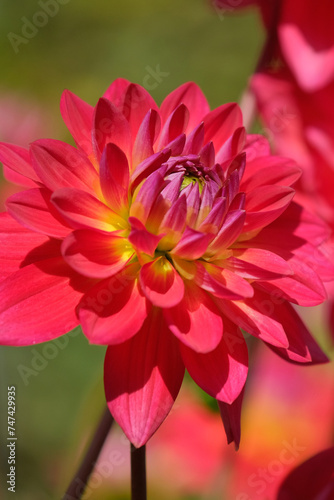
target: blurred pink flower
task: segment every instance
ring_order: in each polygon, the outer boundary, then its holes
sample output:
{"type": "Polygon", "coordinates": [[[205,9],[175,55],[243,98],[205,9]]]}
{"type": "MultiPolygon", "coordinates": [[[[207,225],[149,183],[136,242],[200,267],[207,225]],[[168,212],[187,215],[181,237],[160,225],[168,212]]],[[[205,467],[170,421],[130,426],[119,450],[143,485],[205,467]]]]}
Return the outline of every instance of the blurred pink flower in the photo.
{"type": "Polygon", "coordinates": [[[281,486],[276,500],[295,500],[298,498],[305,500],[333,500],[334,496],[334,446],[317,454],[300,465],[290,473],[281,486]]]}
{"type": "Polygon", "coordinates": [[[144,88],[119,78],[109,88],[94,108],[66,90],[62,96],[61,113],[79,148],[51,139],[35,141],[29,149],[4,143],[0,144],[0,159],[28,189],[7,199],[7,213],[1,214],[1,269],[4,281],[0,285],[0,307],[1,343],[11,345],[25,345],[50,340],[81,324],[85,334],[92,343],[108,345],[105,361],[105,392],[111,413],[133,443],[139,447],[148,440],[170,412],[181,385],[185,368],[200,387],[219,402],[229,441],[239,442],[242,392],[247,375],[248,354],[241,328],[268,344],[276,353],[289,361],[304,363],[319,363],[328,361],[289,302],[307,306],[321,303],[326,296],[322,281],[334,278],[334,269],[317,248],[328,236],[328,227],[292,199],[300,171],[293,161],[270,155],[268,143],[260,136],[246,136],[240,110],[236,104],[225,104],[211,112],[202,91],[193,83],[184,84],[169,95],[159,108],[144,88]]]}
{"type": "Polygon", "coordinates": [[[334,35],[332,27],[334,12],[334,5],[332,0],[323,0],[315,5],[313,0],[216,0],[213,2],[217,7],[231,12],[236,9],[256,4],[260,7],[263,19],[272,43],[276,44],[276,48],[272,48],[272,53],[283,57],[293,74],[300,88],[307,92],[316,91],[328,85],[334,78],[334,35]]]}

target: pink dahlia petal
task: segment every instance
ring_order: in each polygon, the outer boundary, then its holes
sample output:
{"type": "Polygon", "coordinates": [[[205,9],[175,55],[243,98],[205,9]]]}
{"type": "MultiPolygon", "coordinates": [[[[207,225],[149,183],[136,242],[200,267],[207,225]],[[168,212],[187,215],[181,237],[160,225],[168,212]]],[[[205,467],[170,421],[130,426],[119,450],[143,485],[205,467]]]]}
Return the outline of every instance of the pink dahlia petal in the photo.
{"type": "Polygon", "coordinates": [[[159,149],[163,149],[184,133],[188,123],[189,117],[189,112],[187,108],[184,104],[180,104],[172,113],[164,125],[159,138],[157,147],[159,149]]]}
{"type": "Polygon", "coordinates": [[[56,238],[62,238],[69,233],[70,228],[65,221],[54,208],[50,200],[51,191],[44,189],[36,189],[38,188],[17,193],[8,198],[6,205],[9,213],[22,225],[34,231],[56,238]]]}
{"type": "Polygon", "coordinates": [[[225,104],[217,108],[206,115],[204,119],[205,134],[204,141],[206,143],[212,140],[216,152],[218,152],[227,139],[232,135],[237,128],[242,127],[242,114],[239,106],[235,103],[228,104],[225,104]]]}
{"type": "Polygon", "coordinates": [[[279,346],[269,345],[278,355],[289,361],[306,364],[315,364],[324,363],[328,361],[327,357],[315,341],[308,330],[299,317],[291,305],[285,301],[281,300],[278,304],[274,304],[271,300],[271,316],[274,321],[280,321],[286,333],[289,343],[287,347],[283,348],[279,348],[279,346]]]}
{"type": "Polygon", "coordinates": [[[273,293],[277,296],[301,306],[313,306],[321,304],[327,297],[325,289],[323,284],[319,277],[312,268],[305,264],[301,263],[297,260],[289,261],[290,266],[294,273],[292,277],[285,277],[272,280],[268,282],[258,282],[258,285],[269,294],[273,293]]]}
{"type": "Polygon", "coordinates": [[[104,372],[104,378],[106,397],[110,411],[129,439],[137,447],[144,445],[162,423],[170,411],[179,391],[184,375],[184,367],[179,352],[177,343],[166,327],[160,312],[152,309],[152,312],[134,338],[117,346],[109,347],[106,354],[104,372]]]}
{"type": "Polygon", "coordinates": [[[27,229],[17,222],[8,213],[0,213],[0,280],[4,279],[12,273],[32,263],[58,256],[60,255],[60,244],[59,240],[51,239],[45,235],[39,234],[27,229]]]}
{"type": "Polygon", "coordinates": [[[235,325],[231,324],[227,321],[224,325],[224,335],[221,341],[215,349],[208,353],[199,353],[184,345],[180,344],[182,357],[186,368],[193,379],[203,390],[213,397],[220,401],[231,404],[239,395],[245,383],[248,369],[248,355],[247,346],[240,331],[235,325]],[[238,348],[231,344],[225,342],[224,338],[226,333],[232,334],[237,338],[238,344],[238,348]]]}
{"type": "Polygon", "coordinates": [[[82,229],[83,228],[93,228],[107,231],[112,230],[124,229],[126,224],[124,220],[94,196],[87,192],[72,188],[63,188],[54,192],[51,198],[53,204],[65,220],[74,228],[82,229]]]}
{"type": "Polygon", "coordinates": [[[273,186],[261,186],[250,192],[246,198],[246,212],[245,231],[252,231],[268,225],[276,219],[286,210],[296,192],[291,187],[273,186]]]}
{"type": "Polygon", "coordinates": [[[27,345],[47,341],[64,334],[77,326],[79,322],[75,313],[75,308],[84,293],[91,284],[85,279],[75,274],[61,258],[53,258],[31,264],[12,274],[0,284],[0,315],[1,343],[7,345],[27,345]]]}
{"type": "Polygon", "coordinates": [[[294,500],[298,498],[303,498],[303,500],[331,500],[334,496],[334,446],[313,456],[291,471],[284,480],[279,489],[277,500],[294,500]]]}
{"type": "Polygon", "coordinates": [[[289,344],[287,335],[282,326],[280,318],[273,318],[273,314],[274,306],[270,296],[257,292],[254,297],[243,301],[236,301],[227,303],[222,300],[217,303],[225,315],[232,321],[248,333],[257,337],[264,341],[276,346],[287,348],[289,344]]]}
{"type": "Polygon", "coordinates": [[[92,145],[91,132],[93,124],[93,120],[94,108],[66,89],[61,96],[60,109],[62,117],[65,123],[76,143],[89,157],[92,153],[92,145]]]}
{"type": "Polygon", "coordinates": [[[128,237],[128,239],[137,250],[146,254],[153,257],[156,249],[162,237],[150,233],[140,221],[134,217],[130,217],[129,222],[131,226],[131,231],[128,237]]]}
{"type": "Polygon", "coordinates": [[[8,180],[27,187],[34,187],[39,184],[39,179],[31,164],[29,151],[22,147],[10,144],[0,143],[0,160],[3,164],[5,169],[5,175],[8,180]]]}
{"type": "Polygon", "coordinates": [[[196,265],[196,273],[194,279],[197,285],[216,296],[217,297],[230,300],[236,300],[253,296],[254,292],[251,284],[242,278],[226,269],[222,268],[219,266],[207,263],[197,262],[196,265]]]}
{"type": "Polygon", "coordinates": [[[219,229],[220,228],[228,207],[226,198],[219,198],[208,215],[203,221],[198,228],[199,231],[205,232],[213,234],[217,234],[219,229]]]}
{"type": "Polygon", "coordinates": [[[142,86],[131,83],[127,88],[124,94],[123,102],[118,105],[122,113],[128,121],[133,139],[134,139],[144,118],[150,110],[158,111],[158,107],[154,100],[146,90],[142,86]]]}
{"type": "Polygon", "coordinates": [[[120,148],[114,144],[108,143],[103,153],[100,164],[100,180],[102,192],[110,208],[117,213],[124,214],[128,211],[129,199],[129,164],[126,156],[120,148]]]}
{"type": "Polygon", "coordinates": [[[137,194],[133,200],[130,211],[130,215],[135,217],[139,219],[143,224],[145,224],[150,213],[151,209],[154,204],[157,197],[162,189],[166,183],[163,176],[163,172],[159,170],[149,175],[143,184],[140,188],[137,194]]]}
{"type": "Polygon", "coordinates": [[[234,442],[236,450],[238,450],[240,442],[241,432],[241,413],[244,390],[244,388],[237,398],[230,404],[218,400],[219,409],[224,426],[227,438],[228,444],[234,442]]]}
{"type": "Polygon", "coordinates": [[[178,305],[172,308],[164,309],[164,316],[170,329],[174,335],[186,345],[197,352],[207,353],[215,349],[221,340],[223,332],[223,323],[220,312],[208,294],[195,284],[186,284],[184,297],[178,305]],[[208,333],[203,336],[203,324],[208,333]]]}
{"type": "Polygon", "coordinates": [[[144,265],[141,270],[140,275],[140,283],[143,291],[147,298],[157,307],[169,308],[179,304],[184,295],[184,284],[182,279],[168,260],[164,257],[160,257],[155,260],[144,265]]]}
{"type": "Polygon", "coordinates": [[[95,278],[105,278],[115,274],[125,267],[134,254],[134,250],[125,238],[113,235],[114,234],[94,230],[85,229],[81,230],[77,230],[69,234],[62,243],[62,254],[66,262],[74,269],[84,276],[95,278]]]}
{"type": "Polygon", "coordinates": [[[246,215],[245,210],[233,210],[227,214],[222,226],[214,240],[210,243],[209,248],[209,252],[216,254],[217,257],[222,253],[224,253],[227,248],[232,245],[235,241],[240,235],[243,229],[245,221],[246,215]]]}
{"type": "Polygon", "coordinates": [[[150,109],[147,114],[143,120],[140,126],[134,143],[132,156],[133,162],[135,166],[152,156],[154,153],[153,145],[160,131],[161,124],[160,123],[160,117],[157,111],[150,109]]]}
{"type": "Polygon", "coordinates": [[[124,97],[127,90],[131,83],[131,82],[123,78],[118,78],[114,80],[103,95],[103,97],[111,101],[117,107],[121,108],[124,101],[124,97]]]}
{"type": "Polygon", "coordinates": [[[96,156],[99,159],[106,145],[111,142],[120,148],[126,155],[128,159],[130,159],[131,145],[131,134],[130,125],[120,110],[105,98],[101,98],[98,103],[95,109],[93,139],[93,143],[96,156]]]}
{"type": "Polygon", "coordinates": [[[225,260],[224,265],[231,271],[244,278],[266,280],[274,279],[279,277],[294,274],[288,263],[282,258],[276,254],[266,250],[251,248],[247,249],[235,249],[232,256],[225,260]]]}
{"type": "Polygon", "coordinates": [[[132,265],[120,273],[102,281],[89,291],[82,299],[78,307],[78,314],[84,333],[91,343],[112,345],[122,343],[134,336],[140,329],[150,310],[151,306],[147,301],[140,289],[138,283],[138,265],[132,265]]]}
{"type": "Polygon", "coordinates": [[[293,160],[277,157],[269,156],[265,156],[249,162],[248,161],[246,170],[241,183],[240,188],[248,192],[260,186],[267,185],[276,185],[289,186],[295,183],[299,179],[302,172],[293,160]]]}
{"type": "Polygon", "coordinates": [[[202,121],[203,117],[209,113],[210,109],[207,100],[199,87],[191,81],[180,86],[166,97],[161,106],[160,111],[163,122],[166,122],[168,118],[171,114],[180,104],[184,104],[190,112],[188,125],[186,132],[190,131],[202,121]]]}
{"type": "Polygon", "coordinates": [[[75,148],[61,141],[49,139],[43,139],[33,142],[30,148],[33,166],[39,178],[47,188],[53,191],[60,188],[71,187],[91,192],[93,192],[98,183],[98,175],[95,169],[87,157],[75,148]]]}
{"type": "Polygon", "coordinates": [[[178,243],[175,247],[170,253],[180,258],[186,259],[193,260],[200,258],[205,252],[213,236],[211,234],[203,233],[187,227],[178,243]]]}
{"type": "Polygon", "coordinates": [[[202,121],[191,133],[187,135],[186,142],[183,153],[184,155],[189,154],[199,154],[203,146],[204,138],[204,125],[202,121]]]}
{"type": "Polygon", "coordinates": [[[220,148],[216,155],[216,163],[222,163],[231,159],[240,154],[244,147],[246,139],[246,132],[244,127],[238,127],[233,133],[220,148]]]}
{"type": "Polygon", "coordinates": [[[167,161],[170,156],[170,150],[164,150],[154,154],[141,162],[136,168],[133,173],[131,177],[131,186],[133,191],[146,177],[147,177],[157,170],[163,163],[167,161]]]}

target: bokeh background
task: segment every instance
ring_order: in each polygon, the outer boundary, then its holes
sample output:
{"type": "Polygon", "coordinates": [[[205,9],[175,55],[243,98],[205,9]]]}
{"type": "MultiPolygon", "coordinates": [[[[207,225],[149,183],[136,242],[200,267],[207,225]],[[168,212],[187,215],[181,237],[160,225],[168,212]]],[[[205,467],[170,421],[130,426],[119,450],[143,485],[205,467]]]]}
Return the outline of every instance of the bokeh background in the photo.
{"type": "MultiPolygon", "coordinates": [[[[167,2],[124,0],[43,0],[1,0],[0,35],[0,140],[25,145],[37,138],[51,137],[72,142],[59,114],[59,99],[65,87],[93,105],[115,78],[123,77],[145,86],[158,103],[177,86],[190,79],[199,84],[213,107],[229,101],[238,101],[256,64],[264,39],[264,34],[258,14],[252,10],[236,13],[219,12],[204,0],[171,0],[167,2]]],[[[252,500],[273,498],[275,488],[289,470],[303,459],[331,444],[333,415],[333,366],[309,368],[291,366],[255,346],[244,406],[241,447],[238,453],[228,446],[219,417],[210,401],[188,381],[169,419],[148,445],[149,498],[252,500]]],[[[11,498],[3,481],[8,471],[6,442],[7,432],[7,386],[15,385],[17,396],[16,431],[17,439],[17,500],[56,500],[62,496],[104,408],[104,398],[102,380],[104,347],[90,345],[79,329],[55,341],[37,346],[0,348],[0,378],[1,498],[11,498]]],[[[103,452],[100,463],[84,498],[100,500],[129,498],[128,443],[116,428],[103,452]]],[[[326,351],[332,353],[320,307],[308,314],[306,320],[326,351]]],[[[1,180],[0,203],[15,189],[1,180]]]]}

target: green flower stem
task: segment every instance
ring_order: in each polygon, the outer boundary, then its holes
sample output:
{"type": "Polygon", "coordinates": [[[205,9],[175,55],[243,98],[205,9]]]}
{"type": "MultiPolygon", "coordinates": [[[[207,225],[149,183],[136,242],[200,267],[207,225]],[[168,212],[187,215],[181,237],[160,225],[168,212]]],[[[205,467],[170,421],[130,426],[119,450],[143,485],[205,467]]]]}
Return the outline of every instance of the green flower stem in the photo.
{"type": "Polygon", "coordinates": [[[139,448],[134,447],[131,443],[131,500],[147,500],[146,483],[146,449],[145,445],[139,448]]]}
{"type": "Polygon", "coordinates": [[[83,459],[81,464],[71,482],[62,500],[79,500],[82,498],[90,476],[93,470],[104,443],[107,437],[113,422],[113,419],[108,408],[106,408],[96,430],[95,434],[89,447],[83,459]]]}

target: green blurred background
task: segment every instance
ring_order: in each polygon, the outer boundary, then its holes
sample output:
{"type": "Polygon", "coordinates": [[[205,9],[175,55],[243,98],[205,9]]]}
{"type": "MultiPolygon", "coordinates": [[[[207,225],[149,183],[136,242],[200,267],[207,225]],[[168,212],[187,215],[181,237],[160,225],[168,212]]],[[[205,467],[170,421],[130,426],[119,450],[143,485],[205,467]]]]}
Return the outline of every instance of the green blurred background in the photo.
{"type": "MultiPolygon", "coordinates": [[[[62,92],[66,87],[93,105],[115,78],[123,77],[143,85],[149,85],[149,90],[158,103],[177,86],[190,79],[199,84],[213,108],[227,101],[238,100],[255,65],[263,40],[263,32],[258,18],[254,12],[245,12],[237,16],[228,16],[224,13],[219,13],[204,0],[135,1],[93,0],[44,1],[1,0],[0,37],[0,56],[1,64],[0,97],[10,91],[12,96],[26,100],[28,110],[39,105],[48,118],[42,135],[47,136],[56,129],[55,139],[71,140],[60,116],[59,101],[62,92]],[[43,4],[54,10],[54,15],[40,15],[43,4]],[[30,22],[41,25],[37,29],[31,28],[30,22]]],[[[81,332],[77,331],[56,343],[18,348],[4,347],[0,348],[1,402],[1,416],[0,421],[1,443],[5,443],[7,386],[16,385],[17,399],[17,500],[50,500],[60,498],[77,464],[78,456],[90,434],[104,406],[102,379],[104,348],[89,345],[81,332]]],[[[1,478],[7,471],[7,450],[1,446],[1,478]]],[[[92,498],[115,498],[101,495],[97,489],[92,498]]],[[[6,498],[6,487],[1,498],[6,498]]]]}

